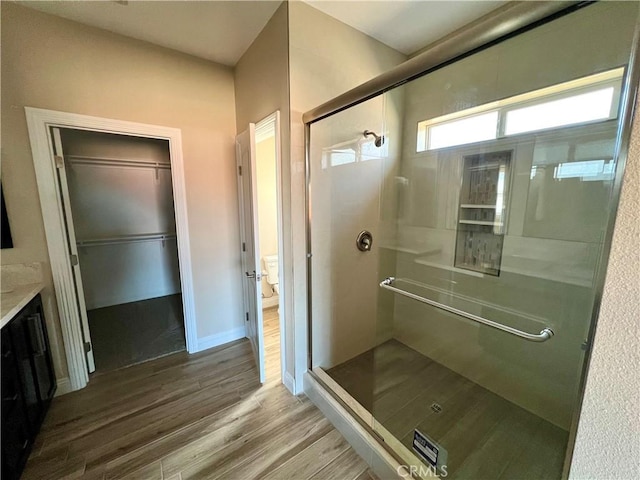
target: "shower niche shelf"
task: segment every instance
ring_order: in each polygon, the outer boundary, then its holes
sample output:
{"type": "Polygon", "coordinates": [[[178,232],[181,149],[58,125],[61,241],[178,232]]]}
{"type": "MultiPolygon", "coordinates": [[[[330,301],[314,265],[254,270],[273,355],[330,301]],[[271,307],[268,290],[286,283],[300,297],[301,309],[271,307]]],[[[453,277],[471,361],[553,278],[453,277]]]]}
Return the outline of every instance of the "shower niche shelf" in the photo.
{"type": "Polygon", "coordinates": [[[510,167],[513,151],[500,151],[496,152],[467,155],[463,157],[463,175],[458,214],[454,267],[474,271],[496,276],[500,274],[507,207],[509,200],[510,167]]]}

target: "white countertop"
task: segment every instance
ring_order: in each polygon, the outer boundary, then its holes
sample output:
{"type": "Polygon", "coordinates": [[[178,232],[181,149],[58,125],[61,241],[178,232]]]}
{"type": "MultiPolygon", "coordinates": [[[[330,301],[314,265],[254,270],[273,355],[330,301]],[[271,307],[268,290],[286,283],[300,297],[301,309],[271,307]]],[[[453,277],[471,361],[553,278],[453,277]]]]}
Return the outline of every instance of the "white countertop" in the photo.
{"type": "Polygon", "coordinates": [[[0,328],[2,328],[11,321],[16,314],[23,308],[43,289],[44,285],[41,283],[33,283],[35,284],[20,285],[13,287],[12,291],[6,293],[2,293],[0,298],[1,316],[1,323],[0,328]]]}

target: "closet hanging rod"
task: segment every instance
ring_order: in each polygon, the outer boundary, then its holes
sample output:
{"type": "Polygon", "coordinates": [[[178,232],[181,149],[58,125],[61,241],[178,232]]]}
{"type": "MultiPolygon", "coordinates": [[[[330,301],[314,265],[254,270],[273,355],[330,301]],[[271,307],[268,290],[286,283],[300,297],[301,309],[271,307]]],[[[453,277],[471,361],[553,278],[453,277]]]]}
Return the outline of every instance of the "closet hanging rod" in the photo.
{"type": "Polygon", "coordinates": [[[176,233],[170,232],[164,233],[143,234],[133,235],[124,235],[113,237],[93,239],[78,240],[75,244],[79,247],[97,246],[139,242],[162,240],[162,241],[173,238],[176,238],[176,233]]]}
{"type": "Polygon", "coordinates": [[[72,164],[93,165],[107,166],[130,167],[171,169],[171,164],[167,162],[153,162],[103,157],[97,157],[73,155],[68,155],[64,157],[72,164]]]}

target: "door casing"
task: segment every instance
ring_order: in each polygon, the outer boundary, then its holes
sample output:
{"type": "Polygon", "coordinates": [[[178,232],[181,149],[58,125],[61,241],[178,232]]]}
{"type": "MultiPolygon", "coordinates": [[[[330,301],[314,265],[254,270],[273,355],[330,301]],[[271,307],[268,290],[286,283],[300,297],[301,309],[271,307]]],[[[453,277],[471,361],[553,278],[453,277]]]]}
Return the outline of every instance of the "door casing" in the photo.
{"type": "Polygon", "coordinates": [[[63,201],[58,185],[51,131],[51,127],[67,128],[167,140],[169,143],[180,273],[187,352],[192,353],[197,351],[197,334],[187,210],[181,133],[180,129],[35,108],[25,107],[26,116],[46,237],[56,299],[60,316],[60,321],[65,352],[69,373],[69,392],[85,387],[89,380],[76,293],[73,281],[73,273],[68,250],[68,240],[63,209],[63,201]]]}
{"type": "Polygon", "coordinates": [[[95,364],[88,320],[88,316],[85,299],[81,272],[78,260],[79,255],[76,242],[75,227],[71,205],[64,154],[60,129],[56,127],[51,129],[55,158],[59,181],[58,186],[63,204],[66,219],[69,254],[76,258],[71,263],[76,291],[76,296],[81,324],[81,329],[84,345],[90,347],[85,349],[85,353],[88,373],[93,373],[95,370],[95,364]]]}
{"type": "Polygon", "coordinates": [[[248,129],[236,136],[236,151],[239,217],[241,269],[240,274],[243,289],[243,305],[246,316],[245,323],[246,336],[251,344],[259,374],[260,383],[265,383],[265,361],[264,330],[262,308],[262,297],[259,240],[259,228],[257,210],[256,155],[255,124],[250,123],[248,129]]]}
{"type": "MultiPolygon", "coordinates": [[[[281,376],[282,382],[293,394],[295,386],[295,381],[293,377],[286,372],[286,355],[287,349],[285,331],[286,320],[289,310],[287,307],[287,288],[289,277],[284,267],[286,251],[284,245],[284,233],[283,184],[281,140],[280,111],[276,111],[255,124],[256,138],[257,143],[264,132],[270,132],[265,137],[273,134],[275,141],[276,187],[277,226],[278,246],[278,270],[280,290],[279,297],[280,354],[281,360],[281,376]]],[[[260,161],[256,157],[255,161],[260,161]]]]}
{"type": "Polygon", "coordinates": [[[284,244],[284,217],[283,194],[282,154],[281,145],[281,118],[280,111],[278,110],[256,123],[256,129],[258,133],[257,138],[260,139],[260,133],[267,125],[271,124],[275,141],[276,186],[277,227],[278,243],[278,270],[280,290],[279,297],[280,354],[281,358],[281,377],[282,381],[289,391],[294,392],[295,384],[294,377],[288,374],[286,370],[287,347],[285,334],[286,324],[285,320],[289,314],[289,310],[287,304],[287,287],[289,284],[289,276],[285,268],[285,262],[286,252],[284,244]]]}

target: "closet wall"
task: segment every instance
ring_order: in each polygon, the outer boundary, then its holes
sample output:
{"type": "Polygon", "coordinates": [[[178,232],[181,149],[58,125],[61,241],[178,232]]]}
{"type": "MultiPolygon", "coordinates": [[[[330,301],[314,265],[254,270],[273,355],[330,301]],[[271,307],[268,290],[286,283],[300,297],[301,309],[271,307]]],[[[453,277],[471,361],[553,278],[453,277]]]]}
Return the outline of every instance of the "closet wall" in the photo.
{"type": "Polygon", "coordinates": [[[61,130],[73,217],[86,302],[88,310],[180,293],[180,283],[168,141],[75,130],[61,130]]]}

